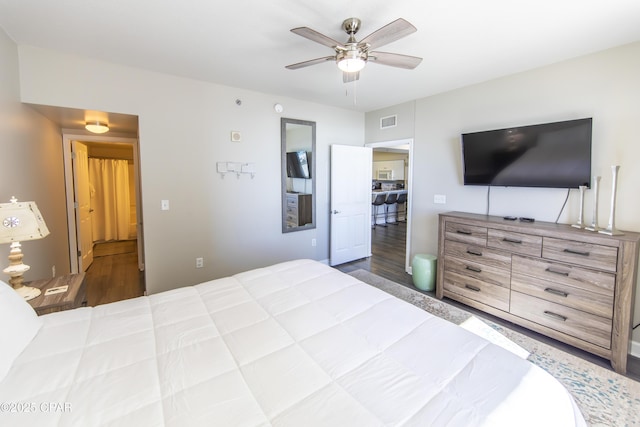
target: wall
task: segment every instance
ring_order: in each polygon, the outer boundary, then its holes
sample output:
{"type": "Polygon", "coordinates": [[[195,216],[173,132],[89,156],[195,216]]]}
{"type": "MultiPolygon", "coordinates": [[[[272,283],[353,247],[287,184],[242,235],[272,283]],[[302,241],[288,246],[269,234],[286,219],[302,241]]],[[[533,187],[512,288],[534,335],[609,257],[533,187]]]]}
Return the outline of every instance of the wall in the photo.
{"type": "MultiPolygon", "coordinates": [[[[29,107],[22,105],[20,101],[19,82],[18,50],[12,40],[0,28],[0,111],[0,145],[2,152],[0,159],[0,203],[7,203],[12,196],[22,201],[36,201],[50,231],[48,236],[39,240],[23,242],[24,262],[32,268],[23,275],[27,281],[51,277],[54,265],[58,275],[68,273],[70,268],[68,258],[69,250],[66,235],[67,231],[62,154],[62,144],[59,128],[29,107]],[[49,185],[54,182],[60,185],[49,185]]],[[[9,244],[0,244],[0,271],[8,265],[9,244]]],[[[7,282],[10,277],[0,272],[0,280],[7,282]]]]}
{"type": "Polygon", "coordinates": [[[150,293],[192,284],[280,261],[303,257],[325,261],[329,253],[329,186],[329,144],[363,145],[364,141],[364,114],[287,98],[170,76],[31,47],[19,46],[21,96],[22,102],[133,114],[139,117],[140,156],[145,259],[147,288],[150,293]],[[280,131],[280,116],[317,122],[317,229],[281,234],[280,131]],[[216,172],[215,164],[219,161],[254,162],[256,171],[255,179],[247,175],[237,178],[228,174],[224,179],[216,172]],[[243,142],[230,142],[230,131],[241,131],[243,142]],[[159,202],[164,199],[170,200],[170,211],[161,211],[159,202]],[[195,257],[204,257],[204,269],[195,269],[195,257]],[[284,105],[284,113],[278,115],[272,107],[276,102],[284,105]],[[311,247],[311,239],[317,239],[317,247],[311,247]]]}
{"type": "Polygon", "coordinates": [[[391,141],[413,138],[415,127],[415,101],[409,102],[365,114],[365,128],[366,142],[369,143],[391,141]],[[380,128],[380,119],[392,115],[397,115],[397,122],[396,126],[383,129],[380,128]]]}
{"type": "MultiPolygon", "coordinates": [[[[640,180],[638,130],[640,111],[638,96],[640,92],[640,42],[617,48],[418,100],[415,104],[414,161],[419,167],[414,167],[413,188],[411,253],[437,253],[437,213],[451,210],[483,213],[487,212],[487,187],[463,187],[460,142],[460,133],[586,117],[593,117],[592,173],[602,176],[599,209],[600,226],[606,226],[609,216],[612,180],[610,165],[620,165],[616,211],[616,225],[623,230],[640,231],[640,201],[637,191],[640,180]],[[447,205],[433,204],[434,194],[446,195],[447,205]]],[[[556,221],[567,193],[562,189],[492,188],[490,198],[490,214],[524,216],[544,221],[556,221]]],[[[566,208],[558,220],[562,223],[572,223],[578,218],[579,192],[572,189],[566,208]]],[[[370,122],[375,122],[376,117],[392,114],[394,107],[367,114],[367,142],[379,140],[381,134],[370,135],[370,122]]],[[[585,206],[586,222],[592,219],[592,191],[587,191],[585,206]]],[[[640,321],[640,292],[636,292],[635,325],[640,321]]],[[[634,341],[640,341],[640,327],[634,334],[634,341]]],[[[398,112],[407,109],[404,103],[398,107],[398,112]]],[[[408,130],[403,137],[410,137],[408,130]]]]}

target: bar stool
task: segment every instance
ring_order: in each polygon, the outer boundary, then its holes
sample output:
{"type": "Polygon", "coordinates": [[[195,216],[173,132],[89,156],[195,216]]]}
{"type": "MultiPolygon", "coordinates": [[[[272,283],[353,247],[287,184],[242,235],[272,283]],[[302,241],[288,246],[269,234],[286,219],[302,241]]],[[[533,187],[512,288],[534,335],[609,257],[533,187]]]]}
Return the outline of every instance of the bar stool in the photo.
{"type": "Polygon", "coordinates": [[[389,193],[384,203],[385,203],[385,224],[389,223],[394,225],[398,225],[397,218],[397,211],[396,214],[396,220],[393,222],[389,222],[388,219],[389,207],[397,203],[397,199],[398,195],[397,193],[389,193]]]}
{"type": "Polygon", "coordinates": [[[396,219],[401,222],[405,222],[407,213],[406,208],[407,196],[407,192],[401,192],[398,196],[396,203],[398,207],[397,209],[398,211],[396,219]],[[402,205],[402,213],[403,211],[402,221],[400,221],[399,217],[400,209],[400,205],[402,205]]]}
{"type": "MultiPolygon", "coordinates": [[[[385,193],[378,193],[372,203],[372,228],[375,229],[377,216],[379,215],[378,211],[378,207],[384,204],[385,203],[386,195],[385,193]]],[[[386,224],[382,225],[382,226],[386,227],[386,224]]],[[[385,216],[385,220],[386,222],[386,218],[385,216]]]]}

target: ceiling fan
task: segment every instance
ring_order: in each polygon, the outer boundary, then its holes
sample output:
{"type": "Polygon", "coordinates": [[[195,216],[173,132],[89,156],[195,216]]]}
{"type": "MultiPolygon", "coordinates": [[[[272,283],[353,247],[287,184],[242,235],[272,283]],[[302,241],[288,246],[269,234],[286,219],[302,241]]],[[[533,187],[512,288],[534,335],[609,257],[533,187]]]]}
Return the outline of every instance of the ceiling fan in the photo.
{"type": "Polygon", "coordinates": [[[335,55],[318,58],[286,66],[285,68],[293,70],[329,61],[335,61],[343,74],[343,81],[346,83],[358,80],[360,70],[370,61],[385,65],[408,69],[415,69],[420,63],[423,58],[393,53],[373,51],[371,50],[395,41],[417,31],[415,27],[404,19],[400,18],[382,27],[358,42],[354,37],[360,28],[361,22],[358,18],[349,18],[343,21],[342,29],[350,36],[346,43],[341,43],[310,28],[306,27],[293,28],[292,32],[308,39],[334,49],[335,55]]]}

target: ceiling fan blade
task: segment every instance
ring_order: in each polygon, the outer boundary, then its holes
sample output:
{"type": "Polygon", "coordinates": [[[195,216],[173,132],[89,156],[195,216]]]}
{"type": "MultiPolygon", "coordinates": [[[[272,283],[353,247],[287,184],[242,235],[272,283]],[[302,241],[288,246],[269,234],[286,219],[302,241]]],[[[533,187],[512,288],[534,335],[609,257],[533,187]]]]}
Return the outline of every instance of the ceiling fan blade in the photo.
{"type": "Polygon", "coordinates": [[[417,67],[421,62],[423,58],[393,53],[381,52],[369,52],[368,57],[368,61],[369,61],[384,65],[407,69],[413,69],[417,67]]]}
{"type": "Polygon", "coordinates": [[[343,82],[345,83],[349,83],[355,81],[357,81],[359,78],[359,72],[343,72],[343,82]]]}
{"type": "Polygon", "coordinates": [[[369,48],[372,49],[385,45],[404,37],[417,31],[416,27],[415,27],[407,21],[401,18],[400,18],[382,27],[361,40],[357,45],[369,44],[369,48]]]}
{"type": "Polygon", "coordinates": [[[335,61],[335,56],[328,56],[326,57],[318,58],[294,64],[288,65],[285,68],[289,69],[294,70],[306,67],[328,61],[335,61]]]}
{"type": "Polygon", "coordinates": [[[343,44],[310,28],[306,27],[301,27],[292,29],[291,28],[291,32],[328,47],[335,48],[342,50],[346,49],[343,44]]]}

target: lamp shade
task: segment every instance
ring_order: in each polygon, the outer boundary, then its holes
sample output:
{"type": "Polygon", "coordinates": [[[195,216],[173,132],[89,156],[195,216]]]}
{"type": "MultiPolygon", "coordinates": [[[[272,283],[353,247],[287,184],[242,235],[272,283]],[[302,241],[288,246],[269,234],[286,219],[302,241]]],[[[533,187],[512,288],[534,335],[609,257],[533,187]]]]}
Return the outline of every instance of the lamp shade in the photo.
{"type": "Polygon", "coordinates": [[[39,239],[48,235],[49,231],[35,202],[31,201],[27,202],[19,202],[13,197],[12,202],[0,204],[0,243],[8,243],[39,239]]]}
{"type": "Polygon", "coordinates": [[[41,293],[40,289],[33,287],[23,285],[23,274],[31,268],[22,262],[23,257],[20,241],[33,240],[42,238],[48,235],[49,231],[39,211],[35,202],[18,202],[16,198],[12,197],[11,202],[0,204],[0,243],[11,243],[9,257],[10,265],[2,271],[10,276],[9,282],[16,292],[26,300],[28,300],[38,297],[41,293]]]}
{"type": "Polygon", "coordinates": [[[365,61],[359,58],[347,58],[341,60],[338,64],[339,69],[345,72],[357,72],[363,69],[365,65],[365,61]]]}
{"type": "Polygon", "coordinates": [[[362,52],[354,45],[350,45],[347,50],[341,52],[337,55],[336,60],[338,68],[344,72],[353,73],[361,71],[365,67],[366,63],[367,56],[366,52],[362,52]]]}
{"type": "Polygon", "coordinates": [[[93,133],[101,134],[109,131],[109,127],[107,123],[102,122],[98,121],[89,121],[91,122],[86,122],[85,127],[85,129],[93,133]]]}

